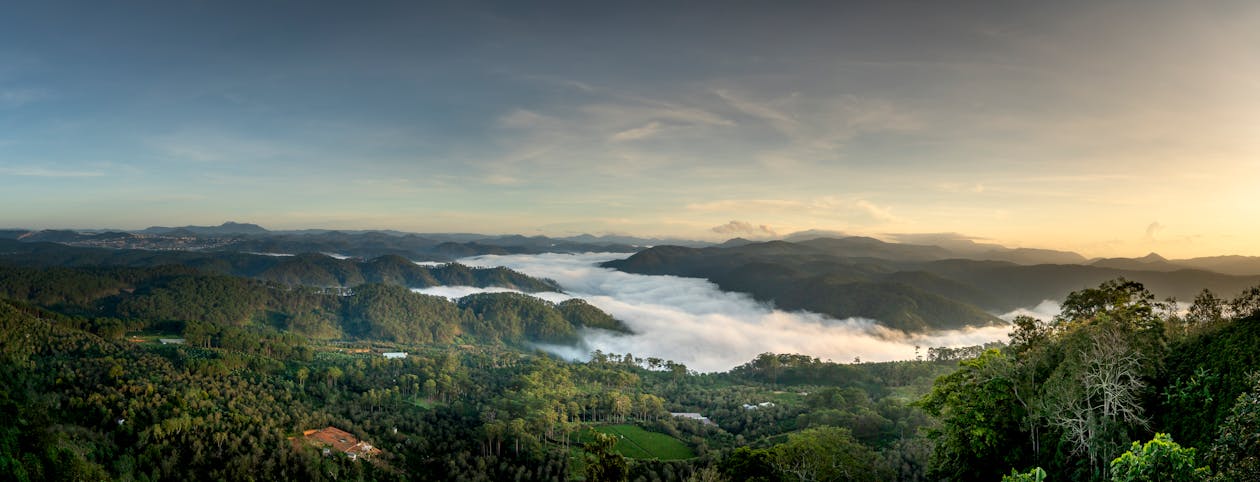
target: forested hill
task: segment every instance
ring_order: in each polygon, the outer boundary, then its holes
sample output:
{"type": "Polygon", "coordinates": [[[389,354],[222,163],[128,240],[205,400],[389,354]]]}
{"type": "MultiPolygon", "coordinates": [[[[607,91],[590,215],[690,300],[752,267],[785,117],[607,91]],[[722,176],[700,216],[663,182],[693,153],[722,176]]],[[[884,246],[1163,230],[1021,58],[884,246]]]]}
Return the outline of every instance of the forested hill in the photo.
{"type": "Polygon", "coordinates": [[[147,268],[26,268],[0,265],[0,298],[46,307],[68,315],[93,317],[116,339],[122,332],[147,327],[183,333],[192,343],[214,346],[221,340],[260,335],[265,338],[282,332],[317,339],[356,339],[411,343],[450,343],[458,339],[517,344],[536,342],[574,345],[580,343],[579,331],[589,327],[628,333],[624,324],[579,299],[557,304],[519,293],[486,293],[455,302],[446,298],[416,293],[395,284],[362,284],[347,292],[295,286],[230,276],[204,274],[182,265],[147,268]]]}
{"type": "Polygon", "coordinates": [[[856,317],[873,318],[890,327],[912,332],[996,323],[992,313],[1004,313],[1019,308],[1032,307],[1044,300],[1063,300],[1068,293],[1120,277],[1141,282],[1160,298],[1171,297],[1189,301],[1202,289],[1233,295],[1260,282],[1260,276],[1240,276],[1200,270],[1148,271],[1073,264],[1022,265],[1009,262],[966,259],[941,259],[949,253],[939,247],[885,243],[869,238],[847,238],[843,240],[814,240],[797,243],[778,241],[745,244],[722,248],[693,248],[674,246],[660,246],[646,249],[626,259],[607,262],[604,266],[632,273],[708,278],[724,290],[743,292],[786,309],[806,309],[839,318],[856,317]]]}
{"type": "Polygon", "coordinates": [[[351,287],[366,283],[384,283],[416,288],[449,285],[463,285],[480,287],[499,286],[527,292],[561,291],[554,281],[534,278],[506,268],[472,268],[458,264],[420,266],[403,257],[388,255],[369,260],[339,259],[317,253],[302,254],[295,256],[273,256],[232,252],[164,251],[78,247],[52,243],[29,243],[0,239],[0,263],[31,267],[78,267],[93,266],[148,267],[175,265],[190,267],[206,273],[247,277],[290,285],[302,285],[320,287],[351,287]]]}
{"type": "Polygon", "coordinates": [[[963,285],[928,275],[911,279],[874,258],[854,259],[834,257],[809,247],[780,241],[729,248],[709,248],[699,249],[669,246],[656,247],[642,251],[626,259],[606,262],[604,266],[632,273],[706,278],[724,290],[748,293],[757,299],[787,310],[807,310],[840,318],[859,317],[877,320],[888,327],[911,332],[989,325],[1002,322],[974,304],[957,300],[958,296],[983,297],[982,293],[963,285]]]}
{"type": "Polygon", "coordinates": [[[1256,480],[1260,423],[1260,286],[1229,302],[1204,291],[1185,314],[1163,310],[1142,284],[1117,280],[1070,294],[1054,320],[1017,319],[1010,344],[928,350],[926,359],[881,363],[838,364],[805,355],[765,353],[727,373],[698,374],[671,360],[594,352],[589,362],[567,363],[540,354],[518,340],[563,341],[577,326],[598,326],[610,319],[579,300],[554,305],[515,293],[477,295],[452,302],[389,285],[363,285],[347,297],[249,279],[201,274],[183,266],[157,268],[1,268],[0,278],[0,418],[0,471],[6,480],[518,480],[795,482],[805,480],[905,481],[1164,480],[1256,480]],[[306,430],[332,427],[382,450],[365,461],[304,440],[306,430]],[[324,341],[304,335],[323,316],[333,316],[345,340],[324,341]],[[163,345],[155,339],[181,334],[187,343],[163,345]]]}

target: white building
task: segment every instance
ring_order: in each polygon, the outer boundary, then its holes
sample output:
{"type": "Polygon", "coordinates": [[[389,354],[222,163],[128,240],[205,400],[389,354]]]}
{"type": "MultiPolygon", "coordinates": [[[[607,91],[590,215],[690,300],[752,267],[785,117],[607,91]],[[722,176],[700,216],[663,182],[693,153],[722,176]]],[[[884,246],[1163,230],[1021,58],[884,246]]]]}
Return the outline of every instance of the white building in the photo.
{"type": "Polygon", "coordinates": [[[686,418],[690,419],[697,420],[705,424],[715,424],[710,419],[703,415],[699,413],[691,412],[671,412],[671,415],[675,417],[686,418]]]}

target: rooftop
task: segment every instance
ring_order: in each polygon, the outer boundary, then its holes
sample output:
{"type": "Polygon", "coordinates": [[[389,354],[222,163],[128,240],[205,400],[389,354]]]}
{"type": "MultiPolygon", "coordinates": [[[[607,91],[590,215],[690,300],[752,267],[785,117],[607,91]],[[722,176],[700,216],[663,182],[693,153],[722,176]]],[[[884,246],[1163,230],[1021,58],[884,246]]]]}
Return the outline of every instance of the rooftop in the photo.
{"type": "Polygon", "coordinates": [[[360,441],[353,435],[343,430],[330,426],[322,429],[313,429],[304,431],[303,435],[307,442],[314,445],[327,447],[346,454],[353,459],[360,457],[368,458],[381,452],[380,450],[365,442],[360,441]]]}

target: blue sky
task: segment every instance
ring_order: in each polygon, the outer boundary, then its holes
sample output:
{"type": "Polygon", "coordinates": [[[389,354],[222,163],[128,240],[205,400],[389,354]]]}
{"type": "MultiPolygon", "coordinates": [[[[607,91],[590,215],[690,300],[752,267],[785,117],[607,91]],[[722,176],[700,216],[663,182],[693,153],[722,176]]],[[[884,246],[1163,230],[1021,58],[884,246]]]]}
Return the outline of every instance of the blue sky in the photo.
{"type": "Polygon", "coordinates": [[[1005,244],[1073,249],[1089,255],[1139,255],[1152,250],[1174,256],[1232,253],[1259,255],[1260,228],[1244,220],[1260,218],[1260,6],[1252,2],[637,2],[614,6],[604,2],[165,2],[20,2],[0,16],[0,203],[0,225],[33,228],[215,224],[230,219],[279,228],[324,227],[543,234],[618,233],[696,237],[770,236],[814,228],[880,236],[897,233],[956,233],[1005,244]]]}

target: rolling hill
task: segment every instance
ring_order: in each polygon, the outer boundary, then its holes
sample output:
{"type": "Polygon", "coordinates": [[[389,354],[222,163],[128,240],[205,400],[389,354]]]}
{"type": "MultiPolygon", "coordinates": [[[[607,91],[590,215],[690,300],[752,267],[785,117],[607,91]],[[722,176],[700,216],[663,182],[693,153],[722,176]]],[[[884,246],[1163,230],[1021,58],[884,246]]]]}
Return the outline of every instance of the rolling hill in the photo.
{"type": "Polygon", "coordinates": [[[1260,275],[1240,276],[1178,266],[1156,255],[1136,260],[1104,260],[1090,264],[1048,264],[1024,265],[1006,261],[964,259],[939,246],[888,243],[870,238],[840,238],[818,238],[797,242],[775,241],[704,248],[662,246],[644,250],[626,259],[607,262],[604,266],[631,273],[708,278],[724,290],[742,292],[781,308],[810,310],[838,318],[860,317],[874,319],[886,326],[911,333],[1001,323],[995,315],[1035,305],[1044,300],[1062,300],[1068,293],[1121,277],[1144,283],[1156,296],[1190,300],[1204,287],[1226,297],[1260,283],[1260,275]]]}

